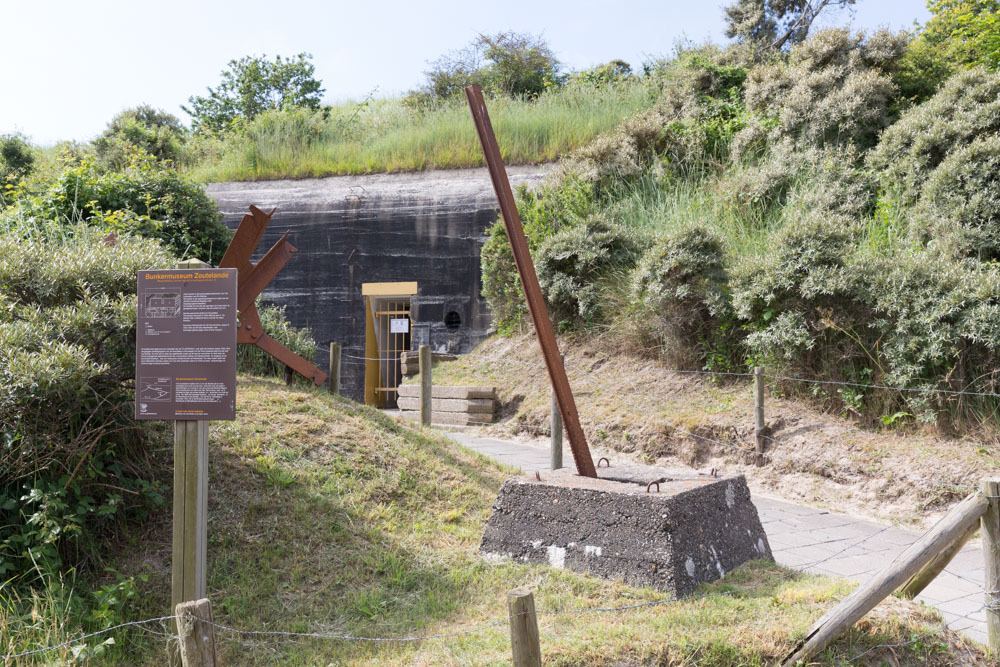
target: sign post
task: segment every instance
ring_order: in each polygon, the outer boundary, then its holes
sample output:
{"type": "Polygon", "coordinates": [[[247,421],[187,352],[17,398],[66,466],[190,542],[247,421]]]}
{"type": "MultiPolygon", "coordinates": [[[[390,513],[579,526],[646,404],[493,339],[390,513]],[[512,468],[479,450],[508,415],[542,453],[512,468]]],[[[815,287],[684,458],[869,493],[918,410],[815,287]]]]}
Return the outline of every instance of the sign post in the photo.
{"type": "Polygon", "coordinates": [[[139,271],[136,353],[136,419],[174,420],[174,466],[171,610],[178,604],[207,597],[207,560],[208,431],[210,419],[235,420],[236,381],[237,269],[213,269],[199,260],[187,260],[174,270],[139,271]]]}

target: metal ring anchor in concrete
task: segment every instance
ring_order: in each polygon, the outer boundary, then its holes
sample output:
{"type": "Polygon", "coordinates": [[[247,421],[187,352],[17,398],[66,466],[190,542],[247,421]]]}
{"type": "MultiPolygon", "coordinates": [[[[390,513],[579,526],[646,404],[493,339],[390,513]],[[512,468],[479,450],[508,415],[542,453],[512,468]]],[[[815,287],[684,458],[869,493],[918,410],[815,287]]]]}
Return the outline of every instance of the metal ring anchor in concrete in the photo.
{"type": "Polygon", "coordinates": [[[606,464],[605,468],[606,467],[610,467],[610,463],[609,459],[605,457],[600,457],[597,463],[597,468],[601,467],[600,464],[603,460],[606,464]]]}
{"type": "Polygon", "coordinates": [[[658,480],[653,480],[647,484],[646,490],[646,494],[650,492],[650,487],[655,484],[656,486],[657,493],[661,492],[660,491],[660,485],[658,480]]]}

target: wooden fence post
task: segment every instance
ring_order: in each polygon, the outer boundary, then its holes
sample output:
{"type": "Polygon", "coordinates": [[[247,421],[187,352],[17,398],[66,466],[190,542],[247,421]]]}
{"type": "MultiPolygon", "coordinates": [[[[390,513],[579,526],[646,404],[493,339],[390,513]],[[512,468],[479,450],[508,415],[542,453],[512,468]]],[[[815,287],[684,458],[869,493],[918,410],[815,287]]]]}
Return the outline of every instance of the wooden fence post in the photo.
{"type": "MultiPolygon", "coordinates": [[[[563,462],[562,458],[563,450],[563,428],[561,416],[558,405],[556,393],[551,389],[550,424],[550,442],[551,456],[550,469],[555,470],[563,467],[563,462]]],[[[561,355],[564,363],[565,357],[561,355]]]]}
{"type": "Polygon", "coordinates": [[[981,481],[981,493],[987,498],[988,506],[981,520],[982,544],[985,562],[985,592],[987,635],[989,650],[995,655],[1000,654],[1000,555],[1000,482],[1000,478],[991,478],[981,481]]]}
{"type": "MultiPolygon", "coordinates": [[[[788,666],[806,663],[852,626],[883,599],[896,590],[932,561],[934,557],[960,537],[973,525],[980,521],[990,504],[982,492],[977,491],[958,504],[931,529],[898,556],[895,560],[821,617],[781,663],[788,666]]],[[[992,585],[987,571],[987,590],[992,585]]],[[[987,556],[988,568],[990,560],[987,556]]],[[[994,568],[997,562],[994,558],[994,568]]]]}
{"type": "Polygon", "coordinates": [[[525,589],[514,589],[508,593],[508,603],[512,653],[514,667],[541,667],[541,655],[537,622],[532,591],[525,589]]]}
{"type": "Polygon", "coordinates": [[[329,380],[329,388],[331,393],[339,396],[341,389],[341,344],[337,342],[330,342],[330,349],[329,380]]]}
{"type": "Polygon", "coordinates": [[[215,667],[216,663],[214,629],[212,618],[210,601],[204,598],[199,600],[180,603],[175,607],[176,623],[179,639],[179,650],[182,667],[215,667]]]}
{"type": "Polygon", "coordinates": [[[758,467],[763,466],[764,462],[764,436],[763,434],[765,426],[764,405],[764,369],[759,366],[754,368],[754,395],[755,437],[756,447],[755,462],[758,467]]]}
{"type": "Polygon", "coordinates": [[[418,352],[419,360],[420,390],[420,421],[423,426],[431,426],[432,416],[432,360],[430,347],[427,345],[421,345],[418,352]]]}

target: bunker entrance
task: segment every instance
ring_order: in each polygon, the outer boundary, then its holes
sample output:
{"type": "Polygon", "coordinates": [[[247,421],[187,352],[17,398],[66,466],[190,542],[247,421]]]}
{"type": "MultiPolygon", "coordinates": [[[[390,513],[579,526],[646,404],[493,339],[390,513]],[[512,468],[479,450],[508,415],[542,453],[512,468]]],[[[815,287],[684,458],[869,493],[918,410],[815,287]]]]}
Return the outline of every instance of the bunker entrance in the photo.
{"type": "Polygon", "coordinates": [[[362,293],[364,300],[366,326],[365,403],[383,408],[396,407],[399,387],[402,376],[401,354],[411,348],[411,298],[417,291],[417,282],[402,282],[398,283],[367,283],[362,285],[362,293]]]}

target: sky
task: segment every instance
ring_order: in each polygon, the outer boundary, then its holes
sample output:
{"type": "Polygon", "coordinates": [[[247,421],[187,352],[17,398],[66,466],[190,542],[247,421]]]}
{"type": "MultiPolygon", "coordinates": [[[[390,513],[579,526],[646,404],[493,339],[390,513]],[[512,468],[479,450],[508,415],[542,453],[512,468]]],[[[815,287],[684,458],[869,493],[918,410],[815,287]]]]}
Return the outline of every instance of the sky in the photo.
{"type": "MultiPolygon", "coordinates": [[[[723,43],[722,0],[507,0],[503,2],[427,0],[388,2],[323,0],[175,0],[171,2],[95,0],[0,0],[0,22],[4,27],[0,48],[0,134],[19,131],[41,146],[64,140],[87,141],[97,136],[118,111],[146,103],[189,120],[179,106],[217,83],[228,62],[246,55],[291,56],[301,52],[312,53],[317,76],[324,83],[326,103],[361,99],[373,91],[379,97],[396,95],[421,85],[428,62],[469,44],[477,34],[510,30],[542,35],[568,69],[582,69],[620,57],[637,68],[650,57],[669,54],[680,41],[723,43]]],[[[856,29],[907,28],[930,17],[923,0],[858,0],[853,12],[837,12],[824,19],[829,24],[851,23],[856,29]]]]}

